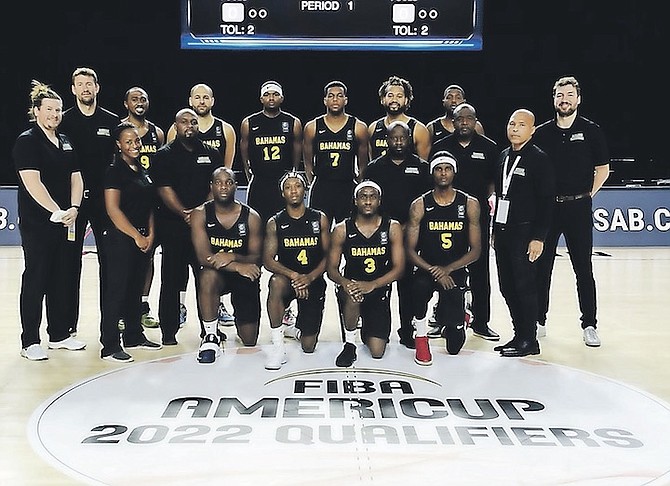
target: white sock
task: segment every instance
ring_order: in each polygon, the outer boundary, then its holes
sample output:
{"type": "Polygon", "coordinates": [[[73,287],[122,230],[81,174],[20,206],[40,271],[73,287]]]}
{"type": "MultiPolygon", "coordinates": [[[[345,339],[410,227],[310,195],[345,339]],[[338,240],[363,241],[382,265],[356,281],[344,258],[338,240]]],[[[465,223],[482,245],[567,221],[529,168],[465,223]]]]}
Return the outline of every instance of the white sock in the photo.
{"type": "Polygon", "coordinates": [[[186,292],[187,291],[180,291],[179,300],[180,300],[180,304],[185,304],[186,292]]]}
{"type": "Polygon", "coordinates": [[[284,335],[283,330],[283,326],[280,326],[276,328],[271,328],[271,339],[272,343],[276,346],[283,345],[283,341],[284,335]]]}
{"type": "Polygon", "coordinates": [[[143,295],[141,299],[141,300],[144,304],[145,302],[148,303],[149,298],[148,294],[147,296],[143,295]]]}
{"type": "Polygon", "coordinates": [[[345,330],[345,342],[348,343],[355,344],[357,335],[357,329],[353,329],[355,330],[345,330]]]}
{"type": "Polygon", "coordinates": [[[220,303],[223,304],[224,302],[224,296],[220,296],[220,303]]]}
{"type": "Polygon", "coordinates": [[[204,321],[203,324],[206,334],[212,334],[216,335],[217,333],[218,319],[217,320],[209,321],[204,321]]]}
{"type": "Polygon", "coordinates": [[[414,319],[414,323],[416,330],[416,337],[423,337],[427,336],[428,328],[428,317],[424,315],[424,318],[420,319],[416,318],[414,319]]]}

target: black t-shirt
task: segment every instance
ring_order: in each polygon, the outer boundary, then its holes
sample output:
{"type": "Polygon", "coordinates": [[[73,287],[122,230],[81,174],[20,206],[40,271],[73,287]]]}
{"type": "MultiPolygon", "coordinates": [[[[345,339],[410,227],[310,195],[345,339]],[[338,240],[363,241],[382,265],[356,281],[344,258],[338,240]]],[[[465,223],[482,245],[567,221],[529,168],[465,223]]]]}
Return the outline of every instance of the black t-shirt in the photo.
{"type": "Polygon", "coordinates": [[[345,223],[346,234],[343,249],[343,254],[346,261],[344,276],[349,279],[364,281],[372,281],[388,273],[391,263],[390,221],[389,217],[383,217],[377,230],[368,238],[359,231],[352,218],[346,218],[345,223]]]}
{"type": "Polygon", "coordinates": [[[593,185],[595,167],[609,164],[609,153],[604,134],[599,125],[579,115],[574,121],[571,127],[565,129],[558,127],[555,120],[550,120],[537,127],[533,139],[533,143],[542,149],[549,157],[554,169],[557,195],[575,195],[591,192],[593,185]]]}
{"type": "Polygon", "coordinates": [[[132,225],[137,228],[147,228],[155,200],[155,190],[153,183],[146,170],[139,164],[135,166],[137,170],[136,172],[118,155],[112,165],[108,167],[105,179],[105,189],[116,189],[120,191],[120,201],[119,205],[121,210],[132,225]]]}
{"type": "MultiPolygon", "coordinates": [[[[201,205],[207,200],[210,190],[210,182],[213,171],[217,168],[223,166],[223,159],[218,151],[198,140],[194,140],[194,148],[193,152],[188,151],[178,139],[174,139],[157,151],[152,161],[153,167],[151,171],[151,175],[157,188],[164,187],[171,187],[183,205],[190,209],[201,205]]],[[[167,208],[163,207],[160,212],[161,216],[173,219],[181,219],[167,208]]]]}
{"type": "MultiPolygon", "coordinates": [[[[49,140],[41,128],[36,125],[19,135],[15,143],[12,154],[17,173],[22,170],[37,170],[43,183],[53,200],[64,210],[71,206],[71,177],[73,173],[79,172],[78,157],[67,136],[58,133],[59,144],[58,148],[49,140]]],[[[54,224],[49,222],[51,213],[36,202],[27,190],[19,176],[18,181],[18,209],[21,222],[28,224],[54,224]]]]}
{"type": "Polygon", "coordinates": [[[67,135],[76,150],[80,162],[85,189],[89,191],[89,197],[103,197],[105,172],[112,161],[117,149],[112,133],[114,129],[120,122],[119,116],[103,108],[98,106],[92,116],[85,116],[76,105],[63,112],[63,119],[59,127],[59,131],[67,135]]]}
{"type": "Polygon", "coordinates": [[[274,216],[276,226],[277,244],[277,260],[286,267],[301,274],[307,274],[313,271],[323,259],[325,255],[321,238],[321,212],[310,208],[305,208],[305,212],[301,218],[293,219],[284,208],[274,216]]]}
{"type": "Polygon", "coordinates": [[[439,142],[433,145],[433,153],[442,150],[447,150],[456,158],[458,165],[454,180],[454,187],[463,191],[476,198],[480,203],[482,217],[488,217],[488,196],[489,186],[494,184],[497,162],[500,151],[495,142],[488,137],[475,133],[468,146],[463,147],[455,134],[451,134],[439,142]]]}
{"type": "Polygon", "coordinates": [[[410,206],[413,200],[432,188],[432,178],[429,172],[429,167],[428,163],[414,154],[409,154],[401,164],[396,164],[392,161],[390,155],[386,154],[372,161],[365,169],[364,178],[376,182],[382,189],[382,195],[380,212],[404,224],[408,219],[410,206]]]}

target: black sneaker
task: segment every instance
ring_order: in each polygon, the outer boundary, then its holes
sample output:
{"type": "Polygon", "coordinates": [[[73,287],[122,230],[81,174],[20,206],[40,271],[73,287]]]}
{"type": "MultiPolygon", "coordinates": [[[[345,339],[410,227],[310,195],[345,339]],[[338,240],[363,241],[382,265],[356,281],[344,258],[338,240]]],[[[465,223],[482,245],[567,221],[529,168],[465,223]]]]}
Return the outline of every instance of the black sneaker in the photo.
{"type": "Polygon", "coordinates": [[[121,362],[130,362],[134,361],[132,356],[122,350],[102,357],[103,360],[121,362]]]}
{"type": "Polygon", "coordinates": [[[355,362],[357,358],[356,351],[356,345],[352,343],[345,343],[343,349],[336,359],[336,366],[341,367],[350,367],[355,362]]]}
{"type": "Polygon", "coordinates": [[[174,337],[163,337],[162,341],[162,345],[165,346],[174,346],[178,345],[178,340],[177,342],[176,337],[172,336],[174,337]]]}
{"type": "Polygon", "coordinates": [[[454,355],[458,354],[464,344],[466,339],[465,324],[460,324],[454,328],[445,327],[443,332],[443,336],[446,341],[446,349],[449,354],[454,355]]]}
{"type": "Polygon", "coordinates": [[[197,357],[197,361],[202,364],[209,364],[214,363],[216,359],[221,353],[220,341],[217,335],[213,334],[207,334],[203,339],[200,346],[197,357]]]}
{"type": "Polygon", "coordinates": [[[399,340],[400,344],[401,344],[409,349],[415,349],[415,341],[413,336],[413,332],[407,333],[401,329],[398,329],[399,340]]]}
{"type": "Polygon", "coordinates": [[[161,344],[150,341],[147,339],[139,343],[130,345],[124,345],[128,349],[140,349],[155,350],[159,350],[163,347],[161,344]]]}
{"type": "Polygon", "coordinates": [[[489,328],[488,325],[485,325],[484,328],[475,327],[471,327],[474,335],[483,339],[490,341],[499,341],[501,337],[497,333],[489,328]]]}
{"type": "Polygon", "coordinates": [[[427,334],[428,338],[432,339],[443,338],[442,334],[444,327],[439,325],[437,326],[431,327],[427,334]]]}

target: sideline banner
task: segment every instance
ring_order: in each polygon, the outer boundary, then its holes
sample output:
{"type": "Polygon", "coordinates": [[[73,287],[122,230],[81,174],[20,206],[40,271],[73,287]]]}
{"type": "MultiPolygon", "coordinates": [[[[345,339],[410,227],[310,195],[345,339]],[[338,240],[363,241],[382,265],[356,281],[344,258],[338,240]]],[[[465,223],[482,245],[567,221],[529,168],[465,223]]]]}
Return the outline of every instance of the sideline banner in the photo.
{"type": "MultiPolygon", "coordinates": [[[[594,247],[639,246],[670,246],[670,187],[604,187],[593,200],[594,247]]],[[[0,186],[0,246],[17,246],[21,244],[18,227],[17,190],[16,186],[0,186]]],[[[240,187],[236,198],[246,202],[246,187],[240,187]]],[[[84,244],[94,244],[94,239],[90,235],[84,244]]]]}

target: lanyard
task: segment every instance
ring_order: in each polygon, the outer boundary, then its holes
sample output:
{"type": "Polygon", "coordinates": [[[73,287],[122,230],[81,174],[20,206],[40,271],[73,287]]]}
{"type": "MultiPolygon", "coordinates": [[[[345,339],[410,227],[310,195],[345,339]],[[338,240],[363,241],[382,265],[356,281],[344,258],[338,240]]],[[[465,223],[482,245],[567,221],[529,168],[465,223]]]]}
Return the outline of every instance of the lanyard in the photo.
{"type": "Polygon", "coordinates": [[[517,167],[521,157],[520,155],[517,155],[513,164],[510,170],[508,172],[509,156],[508,154],[505,159],[503,167],[502,182],[502,198],[505,199],[509,190],[514,172],[517,167]]]}

